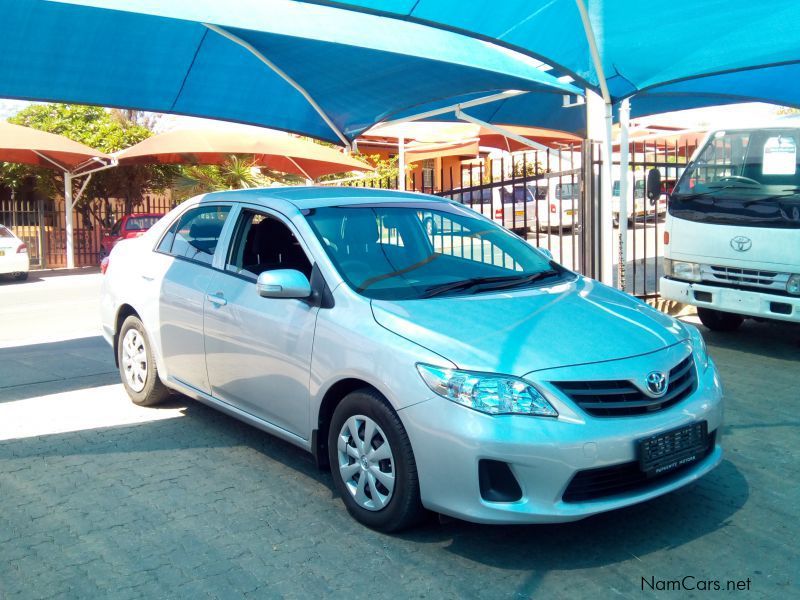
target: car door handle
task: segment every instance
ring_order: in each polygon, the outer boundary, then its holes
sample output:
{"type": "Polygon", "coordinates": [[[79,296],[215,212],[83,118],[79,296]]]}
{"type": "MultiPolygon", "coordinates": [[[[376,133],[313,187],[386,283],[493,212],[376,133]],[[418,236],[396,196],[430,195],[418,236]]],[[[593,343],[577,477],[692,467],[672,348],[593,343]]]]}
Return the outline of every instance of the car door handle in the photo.
{"type": "Polygon", "coordinates": [[[208,302],[209,302],[217,306],[223,306],[227,304],[227,300],[224,297],[221,292],[214,294],[207,294],[206,298],[208,302]]]}

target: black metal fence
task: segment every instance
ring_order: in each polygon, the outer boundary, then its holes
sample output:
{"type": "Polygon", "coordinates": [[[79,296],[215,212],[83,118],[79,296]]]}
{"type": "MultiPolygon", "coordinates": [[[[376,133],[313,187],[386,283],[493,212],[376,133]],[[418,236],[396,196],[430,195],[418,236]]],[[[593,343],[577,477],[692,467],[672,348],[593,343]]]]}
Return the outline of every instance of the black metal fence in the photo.
{"type": "MultiPolygon", "coordinates": [[[[32,268],[60,268],[66,266],[66,222],[63,199],[44,198],[30,185],[15,193],[8,189],[0,189],[0,224],[6,225],[27,244],[32,268]]],[[[121,199],[104,199],[86,200],[80,202],[73,212],[73,246],[76,266],[97,265],[103,234],[120,218],[128,212],[143,212],[164,213],[171,209],[173,204],[168,195],[146,194],[140,201],[132,204],[121,199]]]]}
{"type": "MultiPolygon", "coordinates": [[[[460,169],[442,169],[432,176],[415,169],[408,176],[406,186],[409,191],[423,192],[453,199],[466,205],[521,235],[533,245],[549,250],[557,261],[569,268],[594,278],[599,278],[605,249],[612,247],[613,284],[639,297],[657,297],[659,279],[663,272],[663,236],[668,194],[682,173],[702,134],[684,135],[668,139],[641,139],[630,142],[627,178],[627,210],[626,257],[621,256],[619,220],[621,179],[618,147],[612,158],[611,204],[614,226],[612,243],[604,239],[600,213],[603,171],[601,145],[596,142],[566,145],[559,148],[510,154],[495,160],[482,160],[462,165],[460,169]],[[663,195],[652,203],[645,197],[646,173],[653,168],[661,170],[663,195]]],[[[342,184],[363,187],[397,189],[397,177],[392,178],[355,180],[342,184]]]]}
{"type": "MultiPolygon", "coordinates": [[[[679,178],[702,137],[698,135],[685,136],[670,141],[661,139],[632,141],[629,146],[629,159],[627,195],[627,250],[624,260],[620,253],[619,229],[615,230],[614,273],[614,284],[639,297],[657,297],[659,292],[659,279],[663,273],[664,233],[664,221],[666,217],[669,193],[679,178]],[[648,200],[645,193],[647,173],[651,168],[661,171],[662,193],[658,199],[648,200]],[[624,269],[618,268],[623,260],[624,269]]],[[[614,226],[618,228],[621,203],[620,193],[621,181],[619,155],[615,155],[612,164],[612,210],[614,226]]]]}

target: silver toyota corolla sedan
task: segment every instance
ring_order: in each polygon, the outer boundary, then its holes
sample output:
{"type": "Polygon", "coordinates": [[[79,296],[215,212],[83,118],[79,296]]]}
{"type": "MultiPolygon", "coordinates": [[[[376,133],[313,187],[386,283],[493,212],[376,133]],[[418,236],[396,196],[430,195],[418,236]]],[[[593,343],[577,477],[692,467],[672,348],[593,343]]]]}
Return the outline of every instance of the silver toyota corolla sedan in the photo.
{"type": "Polygon", "coordinates": [[[667,317],[630,296],[568,270],[520,238],[462,205],[419,194],[348,188],[278,188],[214,193],[186,201],[139,238],[118,243],[103,267],[102,318],[105,337],[114,349],[124,386],[134,403],[149,406],[163,401],[172,390],[185,394],[312,452],[320,466],[328,468],[349,512],[364,524],[387,532],[417,523],[426,509],[481,523],[535,523],[568,521],[647,500],[684,486],[713,469],[721,460],[722,389],[698,329],[667,317]]]}

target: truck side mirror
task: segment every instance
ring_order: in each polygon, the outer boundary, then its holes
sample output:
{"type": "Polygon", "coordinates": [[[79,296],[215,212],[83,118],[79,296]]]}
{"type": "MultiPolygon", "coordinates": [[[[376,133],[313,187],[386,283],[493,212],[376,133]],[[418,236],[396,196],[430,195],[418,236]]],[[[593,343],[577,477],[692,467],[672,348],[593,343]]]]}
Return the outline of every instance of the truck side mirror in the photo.
{"type": "Polygon", "coordinates": [[[661,177],[659,169],[652,169],[647,173],[646,192],[647,198],[652,201],[657,200],[661,194],[661,177]]]}

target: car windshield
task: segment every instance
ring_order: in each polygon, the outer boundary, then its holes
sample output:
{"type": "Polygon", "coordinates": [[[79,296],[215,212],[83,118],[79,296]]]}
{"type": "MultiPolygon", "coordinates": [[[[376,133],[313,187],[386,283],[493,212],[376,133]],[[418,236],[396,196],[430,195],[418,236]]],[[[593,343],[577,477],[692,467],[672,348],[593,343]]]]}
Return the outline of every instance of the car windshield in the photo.
{"type": "Polygon", "coordinates": [[[9,238],[13,237],[13,234],[5,227],[1,225],[0,226],[0,238],[9,238]]]}
{"type": "Polygon", "coordinates": [[[125,228],[127,231],[148,230],[162,217],[154,215],[131,217],[127,220],[125,228]]]}
{"type": "Polygon", "coordinates": [[[572,275],[548,259],[519,237],[491,222],[478,216],[471,210],[452,203],[419,202],[405,204],[390,203],[325,207],[312,210],[306,217],[330,258],[348,285],[359,293],[369,298],[398,300],[415,299],[454,294],[472,294],[555,282],[572,275]]]}
{"type": "Polygon", "coordinates": [[[716,132],[687,167],[671,196],[669,211],[676,218],[715,224],[733,224],[757,227],[800,228],[800,173],[797,148],[800,143],[800,128],[763,128],[755,129],[716,132]]]}

